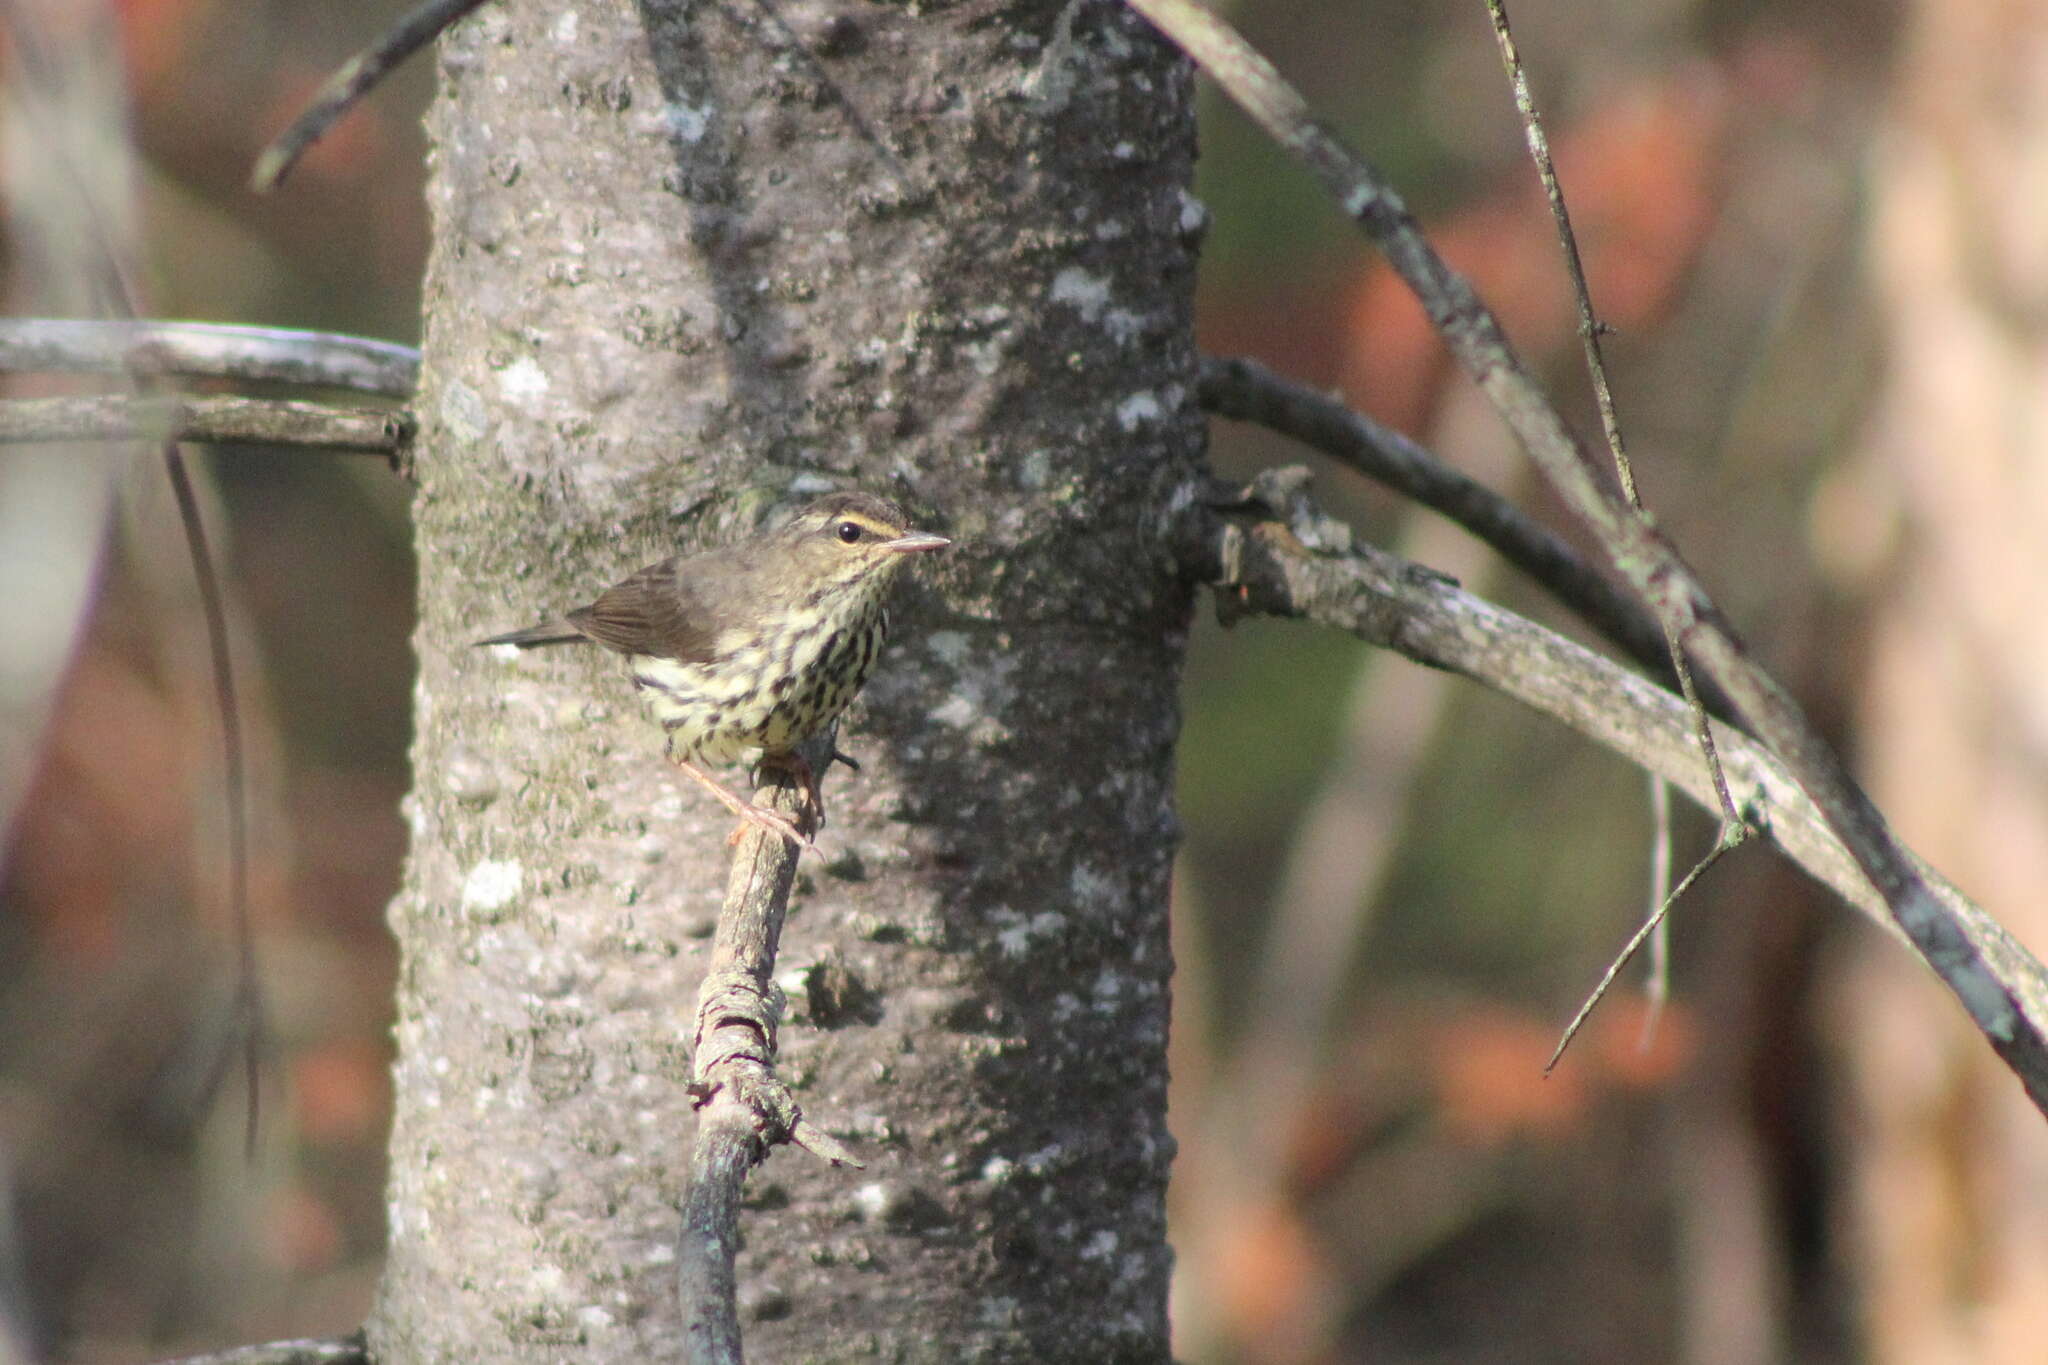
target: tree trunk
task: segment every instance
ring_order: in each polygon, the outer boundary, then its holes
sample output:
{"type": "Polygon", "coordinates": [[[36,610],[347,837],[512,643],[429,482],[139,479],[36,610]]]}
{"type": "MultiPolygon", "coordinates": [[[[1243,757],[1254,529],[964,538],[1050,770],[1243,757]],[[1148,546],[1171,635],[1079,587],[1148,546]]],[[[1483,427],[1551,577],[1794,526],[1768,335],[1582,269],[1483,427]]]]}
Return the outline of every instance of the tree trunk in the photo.
{"type": "Polygon", "coordinates": [[[1190,604],[1155,527],[1197,471],[1202,427],[1192,404],[1192,96],[1185,65],[1118,3],[840,7],[502,0],[443,40],[429,200],[435,217],[417,453],[420,614],[412,858],[391,919],[402,943],[388,1266],[371,1334],[379,1361],[653,1360],[681,1355],[671,1272],[679,1178],[692,1136],[686,1036],[724,873],[730,817],[671,768],[618,660],[594,650],[548,649],[507,661],[468,642],[560,611],[652,559],[746,533],[832,485],[898,495],[957,541],[898,594],[894,640],[839,740],[864,766],[828,783],[824,859],[807,859],[783,944],[782,1069],[811,1118],[853,1141],[867,1169],[837,1170],[785,1149],[754,1175],[739,1268],[749,1348],[758,1360],[1166,1360],[1165,1063],[1175,695],[1190,604]]]}

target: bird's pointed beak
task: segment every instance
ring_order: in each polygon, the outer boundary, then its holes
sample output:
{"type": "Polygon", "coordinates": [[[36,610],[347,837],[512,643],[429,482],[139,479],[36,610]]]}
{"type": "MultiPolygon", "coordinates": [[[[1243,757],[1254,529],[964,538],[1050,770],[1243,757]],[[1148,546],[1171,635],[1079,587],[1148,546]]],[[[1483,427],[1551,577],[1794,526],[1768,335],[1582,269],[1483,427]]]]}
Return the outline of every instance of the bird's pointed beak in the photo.
{"type": "Polygon", "coordinates": [[[948,538],[925,532],[912,532],[878,545],[878,549],[905,554],[937,550],[952,544],[948,538]]]}

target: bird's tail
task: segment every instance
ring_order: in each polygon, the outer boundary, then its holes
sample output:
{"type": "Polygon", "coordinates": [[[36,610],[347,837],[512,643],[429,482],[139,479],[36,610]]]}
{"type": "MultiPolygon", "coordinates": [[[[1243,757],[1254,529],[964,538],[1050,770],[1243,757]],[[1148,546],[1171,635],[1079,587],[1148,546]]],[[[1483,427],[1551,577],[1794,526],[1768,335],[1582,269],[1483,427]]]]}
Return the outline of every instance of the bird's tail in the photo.
{"type": "Polygon", "coordinates": [[[554,644],[587,641],[589,637],[565,620],[557,619],[526,628],[474,641],[475,647],[510,644],[525,649],[554,644]]]}

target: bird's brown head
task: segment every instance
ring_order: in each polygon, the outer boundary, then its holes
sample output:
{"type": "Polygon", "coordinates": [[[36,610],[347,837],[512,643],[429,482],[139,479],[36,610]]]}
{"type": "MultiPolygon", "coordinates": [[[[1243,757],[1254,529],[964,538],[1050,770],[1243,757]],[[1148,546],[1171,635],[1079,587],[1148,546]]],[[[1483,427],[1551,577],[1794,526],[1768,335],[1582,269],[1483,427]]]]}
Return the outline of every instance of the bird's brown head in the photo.
{"type": "Polygon", "coordinates": [[[872,494],[848,492],[829,495],[812,503],[775,534],[786,554],[792,581],[804,584],[812,592],[835,596],[845,591],[864,595],[885,590],[899,568],[914,555],[946,547],[949,539],[913,528],[908,514],[896,503],[872,494]]]}

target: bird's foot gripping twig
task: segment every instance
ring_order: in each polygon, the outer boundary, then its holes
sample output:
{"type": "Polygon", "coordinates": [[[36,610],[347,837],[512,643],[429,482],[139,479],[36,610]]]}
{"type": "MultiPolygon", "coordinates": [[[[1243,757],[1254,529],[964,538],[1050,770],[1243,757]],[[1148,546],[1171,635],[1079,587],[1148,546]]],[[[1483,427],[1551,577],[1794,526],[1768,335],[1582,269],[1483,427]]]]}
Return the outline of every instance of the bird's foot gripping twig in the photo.
{"type": "MultiPolygon", "coordinates": [[[[763,756],[760,765],[761,775],[778,770],[789,775],[803,787],[804,798],[799,817],[804,829],[814,834],[824,826],[824,807],[818,770],[804,753],[796,750],[763,756]]],[[[839,756],[835,747],[830,750],[834,758],[839,756]]],[[[829,768],[831,759],[826,759],[825,766],[829,768]]]]}
{"type": "Polygon", "coordinates": [[[801,825],[776,811],[744,799],[692,761],[671,757],[676,766],[703,786],[743,822],[728,839],[729,844],[737,842],[746,824],[751,824],[772,835],[786,839],[801,849],[818,852],[809,831],[816,828],[821,810],[814,783],[807,785],[806,806],[800,817],[801,825]]]}

